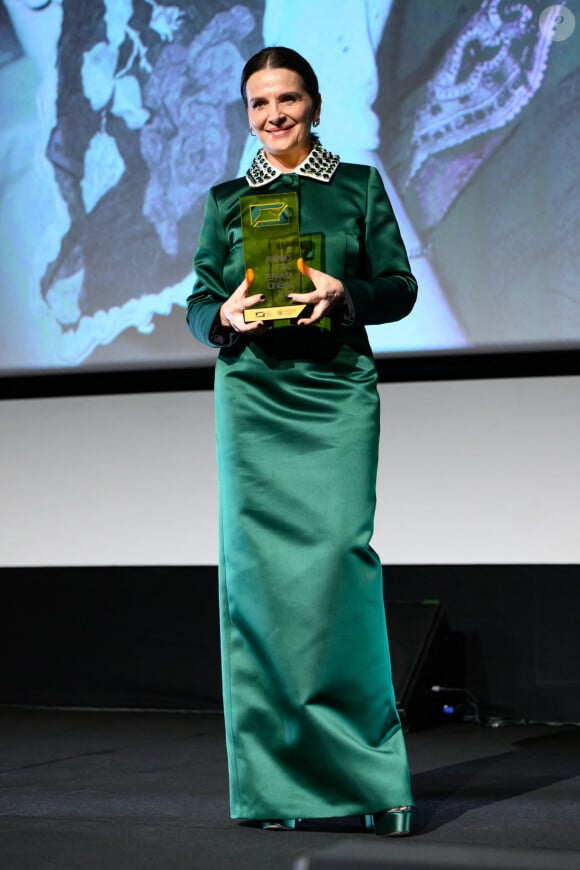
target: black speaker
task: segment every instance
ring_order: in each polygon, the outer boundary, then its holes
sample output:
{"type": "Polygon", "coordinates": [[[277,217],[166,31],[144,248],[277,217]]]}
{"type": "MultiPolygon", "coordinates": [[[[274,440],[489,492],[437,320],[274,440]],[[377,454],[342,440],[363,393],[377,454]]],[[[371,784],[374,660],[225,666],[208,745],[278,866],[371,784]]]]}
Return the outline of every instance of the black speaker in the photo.
{"type": "Polygon", "coordinates": [[[451,632],[441,602],[437,600],[403,601],[387,601],[386,608],[393,679],[397,708],[405,729],[427,727],[453,716],[453,706],[445,704],[444,694],[432,692],[432,685],[464,688],[464,652],[461,637],[451,632]]]}
{"type": "Polygon", "coordinates": [[[293,870],[368,870],[383,868],[387,870],[475,870],[572,870],[578,870],[578,853],[569,851],[530,850],[419,842],[413,840],[384,842],[376,840],[368,843],[343,842],[316,852],[309,856],[302,856],[294,862],[293,870]]]}

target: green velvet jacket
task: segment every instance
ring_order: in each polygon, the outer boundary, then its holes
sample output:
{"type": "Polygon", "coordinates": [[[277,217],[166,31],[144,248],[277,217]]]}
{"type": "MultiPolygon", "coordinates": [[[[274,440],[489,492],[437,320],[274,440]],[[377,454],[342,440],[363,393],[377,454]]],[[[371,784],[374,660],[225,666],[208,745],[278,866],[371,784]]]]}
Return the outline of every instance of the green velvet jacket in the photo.
{"type": "MultiPolygon", "coordinates": [[[[372,167],[339,162],[329,180],[294,172],[281,175],[259,186],[259,192],[268,193],[296,191],[298,195],[300,231],[304,235],[323,233],[323,253],[322,270],[342,281],[350,298],[350,318],[341,324],[341,330],[364,331],[364,325],[400,320],[410,312],[416,299],[417,283],[412,274],[394,213],[378,171],[372,167]]],[[[233,332],[228,334],[217,328],[220,307],[243,280],[245,272],[239,198],[257,188],[249,187],[248,176],[218,185],[210,190],[207,200],[204,220],[194,261],[195,285],[187,301],[187,319],[191,332],[200,342],[212,346],[243,344],[247,339],[233,332]]]]}

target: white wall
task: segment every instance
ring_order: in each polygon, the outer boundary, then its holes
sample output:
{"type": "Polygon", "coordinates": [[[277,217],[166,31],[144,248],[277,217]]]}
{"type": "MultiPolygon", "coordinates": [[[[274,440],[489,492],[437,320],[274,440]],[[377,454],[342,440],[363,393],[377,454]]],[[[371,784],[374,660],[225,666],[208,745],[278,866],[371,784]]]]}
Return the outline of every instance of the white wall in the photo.
{"type": "MultiPolygon", "coordinates": [[[[580,377],[382,384],[382,444],[375,546],[385,564],[580,563],[580,512],[578,501],[580,474],[580,377]]],[[[216,511],[217,503],[213,432],[213,395],[208,392],[195,392],[10,401],[0,402],[0,566],[211,564],[217,563],[216,511]]]]}

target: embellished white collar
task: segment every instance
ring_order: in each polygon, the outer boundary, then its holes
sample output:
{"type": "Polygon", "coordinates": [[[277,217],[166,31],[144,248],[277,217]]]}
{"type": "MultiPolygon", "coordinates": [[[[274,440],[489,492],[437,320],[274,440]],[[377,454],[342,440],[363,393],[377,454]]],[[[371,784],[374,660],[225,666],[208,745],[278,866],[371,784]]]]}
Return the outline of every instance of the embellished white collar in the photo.
{"type": "MultiPolygon", "coordinates": [[[[340,162],[340,158],[323,148],[317,141],[309,154],[302,163],[293,170],[296,174],[329,183],[340,162]]],[[[255,157],[246,175],[246,179],[250,187],[258,187],[269,183],[283,174],[280,170],[276,169],[267,159],[262,148],[255,157]]]]}

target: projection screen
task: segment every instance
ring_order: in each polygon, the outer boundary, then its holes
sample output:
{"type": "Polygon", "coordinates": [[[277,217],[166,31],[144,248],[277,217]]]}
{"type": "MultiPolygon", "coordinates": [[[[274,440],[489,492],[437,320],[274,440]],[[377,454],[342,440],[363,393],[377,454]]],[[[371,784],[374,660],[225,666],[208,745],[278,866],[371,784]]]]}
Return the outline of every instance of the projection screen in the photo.
{"type": "Polygon", "coordinates": [[[396,211],[421,292],[415,311],[403,322],[369,329],[377,355],[580,348],[580,296],[577,253],[580,234],[580,29],[576,28],[578,3],[423,0],[244,0],[5,0],[0,9],[0,375],[212,364],[214,351],[195,342],[184,324],[185,301],[193,282],[192,262],[207,192],[211,185],[245,173],[254,149],[238,88],[243,61],[264,45],[284,44],[297,49],[311,61],[320,79],[323,100],[320,136],[323,145],[346,160],[378,166],[396,211]]]}

